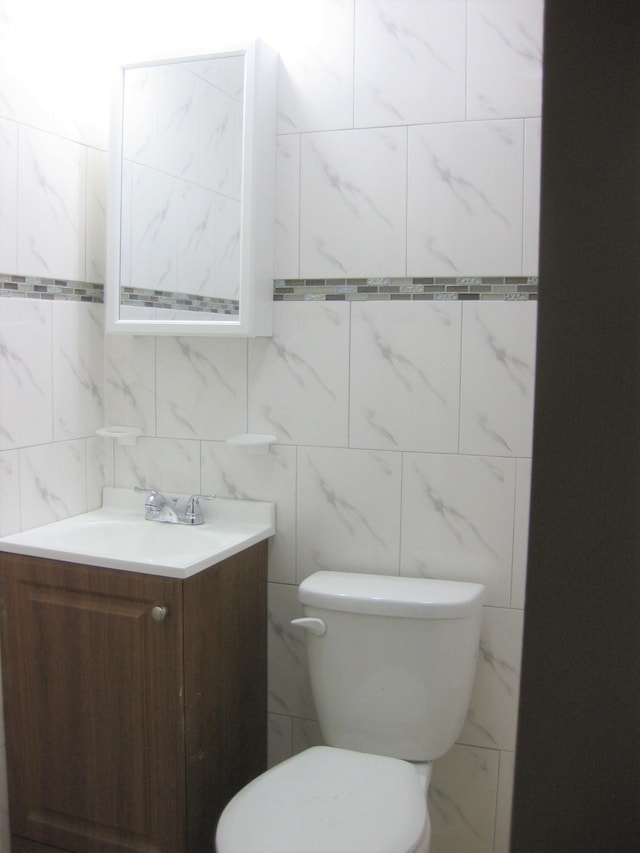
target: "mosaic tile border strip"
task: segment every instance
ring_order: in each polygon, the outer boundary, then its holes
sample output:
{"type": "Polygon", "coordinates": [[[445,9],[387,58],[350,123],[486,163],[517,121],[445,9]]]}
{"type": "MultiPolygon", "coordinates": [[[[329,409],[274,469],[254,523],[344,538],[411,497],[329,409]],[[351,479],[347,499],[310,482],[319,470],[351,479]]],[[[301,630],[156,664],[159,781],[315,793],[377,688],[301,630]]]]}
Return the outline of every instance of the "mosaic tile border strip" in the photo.
{"type": "Polygon", "coordinates": [[[75,301],[93,303],[104,303],[104,288],[102,284],[37,277],[6,274],[0,273],[0,297],[9,297],[64,301],[75,301]]]}
{"type": "Polygon", "coordinates": [[[204,312],[228,315],[239,315],[239,300],[213,298],[197,294],[135,288],[131,287],[123,287],[121,291],[121,304],[133,307],[143,307],[161,309],[204,312]]]}
{"type": "Polygon", "coordinates": [[[274,281],[274,301],[327,301],[386,300],[390,301],[459,300],[504,300],[519,301],[536,300],[538,296],[538,277],[428,277],[394,278],[332,279],[282,279],[274,281]]]}
{"type": "MultiPolygon", "coordinates": [[[[97,303],[104,303],[104,285],[95,283],[6,274],[0,273],[0,297],[13,297],[45,300],[74,301],[97,303]]],[[[176,293],[167,291],[153,291],[135,288],[124,288],[125,297],[122,303],[133,306],[190,311],[206,311],[219,314],[238,315],[239,305],[238,300],[226,300],[210,298],[195,294],[176,293]]]]}
{"type": "MultiPolygon", "coordinates": [[[[440,300],[502,300],[519,301],[536,300],[538,296],[538,277],[485,277],[455,277],[372,278],[352,279],[278,279],[274,281],[274,301],[344,301],[367,300],[409,301],[440,300]]],[[[6,274],[0,273],[0,297],[11,297],[100,303],[104,302],[104,288],[102,284],[6,274]]],[[[129,288],[125,288],[125,304],[157,308],[177,308],[188,311],[207,311],[231,315],[238,313],[238,302],[234,300],[220,300],[198,295],[129,288]]]]}

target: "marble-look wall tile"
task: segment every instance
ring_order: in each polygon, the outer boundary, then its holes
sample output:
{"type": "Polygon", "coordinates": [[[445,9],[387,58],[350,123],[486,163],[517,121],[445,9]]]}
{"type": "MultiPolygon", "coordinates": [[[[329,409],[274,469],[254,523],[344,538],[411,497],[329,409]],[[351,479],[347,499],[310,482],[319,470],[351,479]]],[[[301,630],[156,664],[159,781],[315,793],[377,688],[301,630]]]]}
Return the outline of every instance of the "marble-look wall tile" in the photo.
{"type": "Polygon", "coordinates": [[[102,507],[103,487],[114,485],[114,439],[95,436],[86,440],[87,466],[87,510],[96,509],[102,507]]]}
{"type": "Polygon", "coordinates": [[[200,81],[182,65],[171,63],[157,67],[156,72],[158,79],[158,168],[165,173],[191,181],[198,180],[198,166],[197,145],[199,125],[198,94],[200,81]]]}
{"type": "Polygon", "coordinates": [[[319,723],[315,720],[294,718],[292,729],[292,754],[296,754],[311,747],[326,744],[321,732],[319,723]]]}
{"type": "Polygon", "coordinates": [[[236,163],[235,156],[237,147],[235,127],[236,101],[223,92],[201,81],[200,88],[200,125],[198,139],[197,177],[199,184],[212,190],[230,197],[234,197],[236,163]]]}
{"type": "Polygon", "coordinates": [[[352,303],[352,319],[350,381],[350,446],[400,450],[457,452],[458,441],[461,313],[462,303],[441,301],[417,303],[357,302],[352,303]]]}
{"type": "Polygon", "coordinates": [[[180,182],[178,234],[178,276],[176,284],[178,291],[184,293],[216,294],[216,197],[212,191],[188,182],[180,182]]]}
{"type": "Polygon", "coordinates": [[[157,435],[181,438],[224,439],[246,431],[247,417],[247,342],[243,339],[162,336],[156,339],[156,385],[157,435]]]}
{"type": "Polygon", "coordinates": [[[292,728],[292,717],[286,715],[269,713],[267,716],[267,764],[269,768],[273,767],[291,756],[292,728]]]}
{"type": "Polygon", "coordinates": [[[523,121],[486,121],[409,127],[407,243],[407,275],[419,276],[427,274],[449,276],[520,275],[522,263],[522,223],[523,121]]]}
{"type": "Polygon", "coordinates": [[[59,441],[93,435],[96,429],[104,425],[103,372],[104,313],[102,305],[87,305],[77,302],[54,302],[52,307],[53,313],[53,396],[54,440],[59,441]]]}
{"type": "Polygon", "coordinates": [[[242,174],[243,166],[243,146],[244,124],[244,113],[242,99],[234,103],[233,115],[234,137],[233,170],[233,184],[232,193],[234,198],[239,201],[241,197],[243,176],[242,174]]]}
{"type": "Polygon", "coordinates": [[[21,531],[20,502],[20,481],[19,450],[0,451],[0,536],[7,536],[21,531]]]}
{"type": "Polygon", "coordinates": [[[302,136],[301,163],[300,241],[300,273],[303,278],[336,277],[397,276],[405,274],[406,216],[406,128],[380,128],[307,135],[302,136]]]}
{"type": "Polygon", "coordinates": [[[444,757],[435,762],[429,792],[429,810],[432,831],[431,850],[436,853],[492,853],[493,845],[499,762],[499,751],[455,745],[444,757]]]}
{"type": "Polygon", "coordinates": [[[317,570],[352,571],[393,575],[399,572],[401,464],[401,454],[384,451],[352,450],[329,448],[298,448],[297,569],[298,583],[317,570]]]}
{"type": "Polygon", "coordinates": [[[286,20],[286,27],[278,26],[275,41],[280,56],[278,82],[278,130],[281,134],[353,127],[353,86],[354,0],[306,0],[306,3],[288,4],[283,16],[286,20]]]}
{"type": "Polygon", "coordinates": [[[532,443],[537,306],[535,302],[465,303],[463,310],[462,356],[460,422],[460,453],[531,457],[532,443]]]}
{"type": "Polygon", "coordinates": [[[128,425],[141,427],[146,435],[155,435],[156,430],[155,415],[155,393],[156,389],[155,356],[156,339],[152,337],[110,335],[105,338],[106,359],[105,364],[105,420],[108,425],[128,425]]]}
{"type": "MultiPolygon", "coordinates": [[[[200,442],[180,439],[140,437],[133,447],[115,445],[115,467],[114,484],[119,487],[135,487],[154,488],[168,493],[191,494],[202,493],[200,485],[200,442]]],[[[144,503],[144,496],[141,494],[141,507],[144,503]]]]}
{"type": "Polygon", "coordinates": [[[0,337],[2,344],[0,351],[0,399],[3,403],[0,409],[0,450],[50,442],[53,438],[52,413],[52,304],[32,300],[0,299],[0,337]]]}
{"type": "Polygon", "coordinates": [[[511,818],[515,767],[515,752],[501,751],[500,756],[497,801],[495,838],[493,853],[510,853],[511,818]]]}
{"type": "Polygon", "coordinates": [[[543,22],[543,4],[537,0],[474,0],[467,4],[468,15],[467,22],[468,35],[467,58],[468,99],[467,120],[507,117],[536,116],[540,114],[541,104],[543,22]]]}
{"type": "Polygon", "coordinates": [[[299,274],[299,226],[300,204],[300,134],[277,137],[277,145],[275,207],[274,256],[274,278],[297,278],[299,274]]]}
{"type": "Polygon", "coordinates": [[[215,261],[216,295],[221,298],[234,299],[239,299],[240,263],[240,205],[237,200],[220,195],[216,195],[216,226],[215,261]]]}
{"type": "Polygon", "coordinates": [[[213,59],[195,60],[184,64],[186,68],[204,80],[211,86],[216,88],[237,101],[242,100],[245,68],[244,56],[217,57],[213,59]]]}
{"type": "Polygon", "coordinates": [[[123,132],[123,157],[127,160],[154,168],[158,167],[158,104],[160,77],[152,66],[128,69],[124,88],[123,111],[131,120],[126,122],[123,132]]]}
{"type": "Polygon", "coordinates": [[[275,434],[280,442],[290,444],[308,444],[341,447],[348,443],[349,304],[327,302],[311,304],[290,302],[274,304],[273,338],[258,338],[249,340],[249,432],[275,434]]]}
{"type": "Polygon", "coordinates": [[[524,178],[523,250],[523,275],[532,276],[537,276],[539,268],[539,228],[541,161],[541,128],[542,122],[540,118],[529,118],[525,122],[524,178]]]}
{"type": "Polygon", "coordinates": [[[20,495],[22,526],[26,529],[69,517],[86,511],[87,503],[86,451],[84,440],[74,440],[25,448],[20,451],[20,478],[21,484],[20,495]]]}
{"type": "Polygon", "coordinates": [[[511,607],[523,609],[525,605],[526,575],[527,567],[530,500],[532,465],[531,459],[518,459],[516,465],[516,482],[513,561],[513,573],[511,595],[511,607]]]}
{"type": "Polygon", "coordinates": [[[522,611],[506,608],[484,607],[479,656],[475,682],[468,713],[459,741],[470,745],[511,750],[515,750],[522,642],[523,616],[522,611]]]}
{"type": "MultiPolygon", "coordinates": [[[[55,37],[49,35],[48,42],[52,50],[57,50],[56,58],[58,62],[48,62],[48,70],[54,77],[53,118],[51,129],[56,135],[105,152],[109,144],[109,112],[104,106],[109,103],[113,81],[111,62],[107,63],[101,51],[89,49],[84,52],[80,61],[72,57],[72,51],[59,46],[55,37]]],[[[78,21],[78,7],[74,8],[74,23],[77,28],[75,32],[83,31],[83,42],[90,44],[93,37],[87,33],[86,21],[78,21]]],[[[59,21],[65,18],[61,7],[57,7],[59,21]]],[[[95,15],[95,20],[99,20],[99,15],[95,15]]],[[[104,37],[101,31],[99,37],[104,37]]]]}
{"type": "Polygon", "coordinates": [[[19,131],[18,192],[18,263],[20,271],[33,275],[52,276],[73,280],[83,280],[85,273],[86,183],[86,147],[27,127],[21,127],[19,131]]]}
{"type": "Polygon", "coordinates": [[[35,24],[33,6],[20,0],[4,0],[0,6],[0,78],[2,82],[2,95],[0,99],[0,115],[27,125],[51,129],[53,124],[53,106],[55,99],[57,79],[55,73],[43,74],[41,65],[36,62],[33,47],[33,28],[35,24]]]}
{"type": "Polygon", "coordinates": [[[114,271],[115,275],[119,275],[120,287],[131,287],[135,285],[132,279],[132,265],[133,247],[132,242],[133,226],[132,222],[133,172],[135,164],[131,161],[123,159],[122,166],[120,212],[121,210],[120,246],[119,269],[114,271]]]}
{"type": "Polygon", "coordinates": [[[107,156],[105,152],[87,148],[87,186],[86,219],[86,269],[85,280],[89,282],[105,283],[106,270],[106,230],[107,192],[107,156]]]}
{"type": "Polygon", "coordinates": [[[466,3],[461,0],[423,0],[419,4],[412,0],[357,0],[356,5],[355,79],[355,125],[363,127],[465,120],[466,3]]]}
{"type": "Polygon", "coordinates": [[[13,271],[18,269],[17,262],[17,224],[18,184],[17,175],[18,153],[18,126],[13,122],[0,119],[0,185],[2,189],[0,196],[0,268],[4,271],[13,271]]]}
{"type": "Polygon", "coordinates": [[[202,442],[202,493],[214,493],[220,497],[268,501],[276,503],[276,535],[269,540],[269,581],[294,584],[296,580],[295,570],[296,548],[296,448],[276,445],[266,454],[250,454],[244,448],[220,443],[202,442]]]}
{"type": "Polygon", "coordinates": [[[515,478],[515,460],[440,454],[405,453],[403,470],[401,575],[472,581],[484,584],[487,590],[486,603],[508,608],[510,599],[515,478]]]}
{"type": "Polygon", "coordinates": [[[131,282],[134,287],[173,290],[177,288],[178,274],[178,262],[179,181],[170,176],[150,168],[133,164],[131,171],[132,196],[131,201],[131,282]]]}
{"type": "Polygon", "coordinates": [[[299,603],[296,586],[269,583],[268,599],[268,708],[271,713],[315,719],[316,714],[308,674],[304,635],[303,629],[289,624],[291,620],[302,616],[302,607],[299,603]]]}

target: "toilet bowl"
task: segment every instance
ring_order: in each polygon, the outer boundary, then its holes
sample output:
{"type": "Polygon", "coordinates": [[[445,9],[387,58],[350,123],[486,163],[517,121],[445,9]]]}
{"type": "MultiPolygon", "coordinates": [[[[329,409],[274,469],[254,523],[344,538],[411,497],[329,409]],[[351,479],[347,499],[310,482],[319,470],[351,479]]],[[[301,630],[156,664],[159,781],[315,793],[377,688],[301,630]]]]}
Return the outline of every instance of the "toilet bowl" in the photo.
{"type": "Polygon", "coordinates": [[[431,764],[414,765],[404,760],[330,747],[312,747],[278,765],[251,782],[235,797],[224,812],[218,825],[216,840],[218,853],[426,853],[429,844],[430,826],[426,801],[431,764]]]}
{"type": "Polygon", "coordinates": [[[222,813],[216,833],[216,853],[428,853],[431,833],[427,802],[432,763],[452,747],[464,723],[474,678],[478,652],[483,586],[474,583],[322,571],[308,577],[298,588],[305,616],[293,622],[305,629],[308,666],[320,727],[327,746],[312,747],[268,770],[237,793],[222,813]]]}

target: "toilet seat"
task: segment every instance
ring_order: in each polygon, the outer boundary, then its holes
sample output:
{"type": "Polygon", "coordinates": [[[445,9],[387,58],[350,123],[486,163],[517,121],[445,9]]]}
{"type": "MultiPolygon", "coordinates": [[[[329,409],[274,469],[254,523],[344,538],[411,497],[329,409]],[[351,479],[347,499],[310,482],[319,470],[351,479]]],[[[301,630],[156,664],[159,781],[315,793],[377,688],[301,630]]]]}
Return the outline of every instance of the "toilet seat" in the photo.
{"type": "Polygon", "coordinates": [[[414,767],[404,760],[328,747],[313,747],[287,760],[258,777],[241,790],[226,807],[219,822],[216,837],[217,853],[364,853],[413,853],[429,831],[425,789],[414,767]]]}

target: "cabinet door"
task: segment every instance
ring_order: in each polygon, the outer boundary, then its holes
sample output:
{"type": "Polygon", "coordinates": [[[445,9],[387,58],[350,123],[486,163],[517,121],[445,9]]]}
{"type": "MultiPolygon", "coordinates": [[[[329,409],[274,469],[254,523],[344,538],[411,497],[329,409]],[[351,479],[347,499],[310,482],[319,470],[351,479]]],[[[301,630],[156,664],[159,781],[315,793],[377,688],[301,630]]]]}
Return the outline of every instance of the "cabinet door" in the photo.
{"type": "Polygon", "coordinates": [[[182,690],[182,606],[180,581],[4,554],[0,584],[3,596],[3,657],[7,702],[6,713],[12,834],[66,850],[87,853],[114,853],[118,851],[180,851],[184,844],[184,772],[182,690]],[[156,622],[150,614],[154,605],[168,608],[165,620],[156,622]]]}

